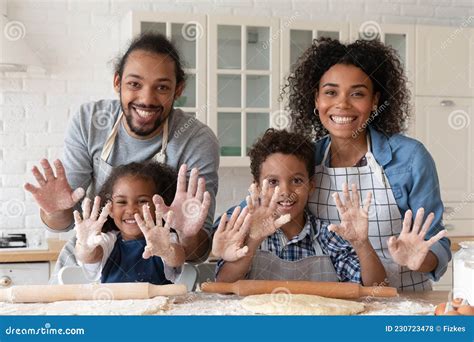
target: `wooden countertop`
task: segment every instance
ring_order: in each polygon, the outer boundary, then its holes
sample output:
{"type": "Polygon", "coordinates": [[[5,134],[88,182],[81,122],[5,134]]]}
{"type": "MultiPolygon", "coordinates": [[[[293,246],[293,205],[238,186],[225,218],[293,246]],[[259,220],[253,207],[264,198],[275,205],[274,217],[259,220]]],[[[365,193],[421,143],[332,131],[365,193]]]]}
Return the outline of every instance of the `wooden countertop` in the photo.
{"type": "Polygon", "coordinates": [[[437,291],[415,292],[411,292],[405,291],[407,292],[400,292],[399,295],[402,298],[406,298],[414,300],[422,300],[430,303],[431,304],[436,305],[443,302],[448,302],[446,301],[450,300],[449,295],[450,291],[437,291]]]}
{"type": "MultiPolygon", "coordinates": [[[[169,297],[167,305],[161,310],[150,314],[166,315],[254,315],[245,309],[240,305],[241,297],[234,295],[225,295],[196,292],[191,292],[185,295],[169,297]]],[[[402,315],[406,314],[421,315],[432,315],[434,311],[434,305],[447,301],[449,292],[445,291],[433,291],[424,293],[404,292],[399,297],[385,298],[378,297],[368,301],[366,296],[359,299],[367,307],[363,314],[382,315],[402,315]],[[407,300],[413,301],[414,310],[412,314],[407,306],[407,300]]],[[[57,302],[48,304],[44,303],[0,303],[0,315],[42,315],[49,314],[60,315],[65,314],[64,307],[59,309],[57,302]]],[[[75,315],[96,314],[91,307],[97,305],[96,301],[87,302],[81,301],[68,301],[68,315],[76,309],[75,315]]],[[[131,311],[117,312],[117,305],[112,306],[116,301],[106,301],[104,305],[110,307],[105,315],[122,314],[138,314],[131,311]]],[[[140,303],[141,307],[148,308],[154,299],[133,300],[140,303]]]]}
{"type": "Polygon", "coordinates": [[[458,251],[460,248],[459,243],[463,241],[474,241],[474,236],[459,236],[449,237],[448,235],[448,237],[451,241],[451,251],[454,252],[458,251]]]}
{"type": "MultiPolygon", "coordinates": [[[[66,242],[67,241],[56,239],[49,239],[47,240],[49,248],[48,250],[38,250],[4,251],[0,251],[0,263],[27,262],[57,261],[58,256],[60,251],[66,242]]],[[[456,236],[454,237],[449,237],[451,241],[451,249],[454,253],[460,249],[459,243],[463,241],[474,241],[474,236],[456,236]]],[[[209,261],[214,261],[210,256],[209,261]]]]}
{"type": "Polygon", "coordinates": [[[47,241],[49,249],[45,250],[32,250],[10,251],[0,251],[0,263],[32,262],[56,261],[58,257],[59,253],[66,241],[57,239],[48,239],[47,241]]]}

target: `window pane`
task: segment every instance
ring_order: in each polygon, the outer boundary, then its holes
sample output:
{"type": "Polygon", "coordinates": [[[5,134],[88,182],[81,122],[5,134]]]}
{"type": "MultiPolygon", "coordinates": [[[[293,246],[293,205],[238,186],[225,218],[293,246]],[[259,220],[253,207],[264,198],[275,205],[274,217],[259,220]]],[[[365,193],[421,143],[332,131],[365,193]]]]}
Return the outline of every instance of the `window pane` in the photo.
{"type": "Polygon", "coordinates": [[[268,27],[247,27],[247,49],[246,64],[246,68],[250,70],[269,70],[270,60],[270,46],[271,42],[269,38],[269,34],[270,30],[268,27]]]}
{"type": "Polygon", "coordinates": [[[260,137],[265,131],[265,130],[269,128],[269,113],[247,113],[247,118],[246,123],[247,127],[246,134],[246,156],[249,153],[251,146],[255,143],[256,139],[260,137]]]}
{"type": "Polygon", "coordinates": [[[218,75],[218,95],[217,93],[219,107],[241,107],[241,75],[218,75]]]}
{"type": "Polygon", "coordinates": [[[175,103],[175,106],[180,107],[195,107],[196,105],[196,78],[195,74],[187,74],[186,86],[182,95],[182,96],[177,99],[175,103]]]}
{"type": "Polygon", "coordinates": [[[406,35],[404,34],[387,34],[389,33],[385,34],[385,44],[390,46],[395,49],[398,53],[400,57],[402,63],[406,68],[406,35]]]}
{"type": "Polygon", "coordinates": [[[189,24],[171,24],[171,37],[177,48],[180,53],[180,55],[183,59],[185,69],[186,68],[196,68],[196,40],[204,34],[202,27],[193,22],[189,24]]]}
{"type": "Polygon", "coordinates": [[[142,33],[146,32],[159,33],[165,35],[166,35],[166,23],[158,22],[141,22],[141,31],[142,33]]]}
{"type": "Polygon", "coordinates": [[[222,156],[241,156],[241,113],[226,113],[218,112],[218,137],[220,145],[220,152],[222,156]]]}
{"type": "Polygon", "coordinates": [[[269,107],[269,90],[270,86],[269,81],[269,76],[248,75],[247,78],[246,103],[246,106],[252,108],[265,108],[269,107]]]}
{"type": "Polygon", "coordinates": [[[218,53],[217,57],[218,61],[218,69],[241,69],[241,26],[218,25],[218,53]]]}
{"type": "Polygon", "coordinates": [[[317,38],[325,38],[340,39],[339,34],[339,32],[333,31],[317,31],[317,38]]]}
{"type": "Polygon", "coordinates": [[[290,65],[294,65],[299,57],[300,57],[307,48],[311,46],[312,40],[312,31],[308,30],[290,30],[290,65]]]}

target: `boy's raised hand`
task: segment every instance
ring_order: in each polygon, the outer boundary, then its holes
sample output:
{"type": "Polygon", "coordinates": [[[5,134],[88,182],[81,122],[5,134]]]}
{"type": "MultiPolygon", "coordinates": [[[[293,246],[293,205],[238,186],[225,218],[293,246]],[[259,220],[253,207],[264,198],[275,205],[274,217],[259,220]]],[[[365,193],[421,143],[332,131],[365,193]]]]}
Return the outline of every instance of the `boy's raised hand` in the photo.
{"type": "Polygon", "coordinates": [[[212,254],[226,261],[231,262],[239,260],[247,254],[248,250],[248,246],[243,246],[246,238],[250,229],[250,222],[251,216],[248,212],[248,208],[247,207],[242,210],[238,205],[234,210],[229,220],[227,222],[227,215],[224,213],[221,218],[218,228],[214,235],[212,245],[212,254]]]}
{"type": "Polygon", "coordinates": [[[109,201],[99,214],[100,208],[100,197],[96,196],[91,211],[91,201],[89,198],[85,198],[82,203],[82,216],[76,209],[73,213],[74,217],[77,242],[82,247],[84,251],[92,252],[96,247],[100,245],[103,240],[104,233],[102,233],[102,228],[107,219],[111,209],[111,204],[109,201]]]}
{"type": "Polygon", "coordinates": [[[276,230],[291,220],[290,214],[282,215],[280,216],[277,209],[277,203],[280,191],[277,185],[272,195],[269,189],[268,180],[264,179],[262,183],[262,190],[259,196],[256,184],[254,183],[249,187],[250,194],[246,199],[248,208],[252,218],[250,224],[250,238],[257,241],[262,240],[276,232],[276,230]]]}
{"type": "Polygon", "coordinates": [[[146,240],[146,245],[142,257],[147,259],[153,256],[167,257],[172,252],[171,241],[170,223],[173,218],[173,211],[168,211],[165,219],[166,223],[163,227],[163,213],[157,207],[155,211],[156,221],[156,225],[150,212],[149,206],[146,203],[143,207],[143,214],[144,218],[143,220],[137,212],[134,217],[146,240]]]}
{"type": "Polygon", "coordinates": [[[48,214],[73,208],[76,203],[85,195],[84,189],[80,188],[73,190],[72,189],[67,181],[64,168],[60,160],[54,160],[55,173],[54,174],[53,169],[47,159],[42,159],[40,163],[44,171],[44,175],[39,171],[38,167],[34,166],[32,172],[38,183],[39,187],[33,185],[29,183],[24,184],[24,189],[31,193],[34,199],[43,211],[48,214]]]}
{"type": "Polygon", "coordinates": [[[428,253],[431,246],[446,235],[446,230],[442,230],[428,240],[425,240],[424,238],[429,229],[434,218],[434,214],[430,213],[423,224],[424,209],[420,208],[417,212],[412,229],[412,217],[413,215],[411,210],[406,211],[403,223],[402,231],[398,237],[392,236],[388,241],[388,249],[394,261],[401,266],[406,266],[411,270],[415,271],[420,268],[428,253]]]}
{"type": "Polygon", "coordinates": [[[156,207],[164,214],[168,213],[170,210],[174,213],[170,225],[184,238],[195,236],[201,229],[204,225],[211,202],[210,194],[205,189],[205,179],[198,177],[200,172],[195,168],[192,169],[187,189],[186,188],[186,177],[187,167],[184,163],[179,170],[177,184],[176,194],[171,206],[167,206],[164,202],[161,196],[157,195],[153,196],[153,201],[156,207]]]}
{"type": "Polygon", "coordinates": [[[368,213],[372,196],[371,192],[368,193],[362,208],[360,205],[360,199],[356,184],[352,184],[352,199],[349,193],[348,186],[345,182],[343,185],[343,192],[344,202],[343,204],[338,194],[334,192],[333,197],[342,222],[338,225],[334,224],[329,225],[328,229],[336,233],[343,238],[348,241],[353,245],[362,244],[368,242],[368,213]]]}

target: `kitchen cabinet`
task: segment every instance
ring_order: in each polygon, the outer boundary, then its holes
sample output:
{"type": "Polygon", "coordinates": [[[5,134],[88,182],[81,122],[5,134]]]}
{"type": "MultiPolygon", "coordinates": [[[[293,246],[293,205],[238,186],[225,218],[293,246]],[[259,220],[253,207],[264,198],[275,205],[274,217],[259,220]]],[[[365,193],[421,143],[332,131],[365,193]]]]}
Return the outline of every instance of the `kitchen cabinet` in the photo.
{"type": "Polygon", "coordinates": [[[281,84],[284,85],[293,65],[297,62],[298,58],[312,45],[312,40],[325,37],[329,38],[338,39],[344,42],[349,41],[349,24],[345,23],[322,23],[318,22],[297,20],[293,17],[288,18],[282,18],[280,23],[281,37],[281,84]]]}
{"type": "Polygon", "coordinates": [[[474,29],[462,26],[456,27],[450,27],[428,26],[416,25],[416,96],[469,97],[474,97],[474,57],[472,48],[474,45],[474,29]]]}
{"type": "Polygon", "coordinates": [[[453,270],[452,261],[449,261],[447,269],[445,273],[440,279],[438,282],[433,282],[433,290],[436,291],[450,291],[452,290],[453,280],[453,270]]]}
{"type": "MultiPolygon", "coordinates": [[[[364,22],[351,22],[350,27],[350,40],[362,39],[369,40],[378,39],[393,48],[399,56],[405,72],[408,81],[407,86],[412,95],[414,92],[415,70],[415,25],[380,24],[374,21],[366,21],[364,22]]],[[[416,115],[412,117],[408,124],[407,133],[410,136],[415,136],[415,131],[416,115]]],[[[412,107],[414,103],[413,96],[411,102],[412,107]]]]}
{"type": "Polygon", "coordinates": [[[132,38],[141,33],[146,32],[150,32],[161,33],[174,42],[180,53],[186,75],[186,87],[182,96],[175,101],[175,107],[180,108],[184,111],[192,114],[203,123],[207,123],[207,106],[206,102],[207,90],[206,32],[207,28],[205,15],[187,14],[177,14],[170,15],[165,13],[153,12],[129,12],[122,22],[121,29],[121,46],[127,46],[132,38]]]}
{"type": "Polygon", "coordinates": [[[5,287],[16,285],[39,284],[47,284],[49,279],[49,262],[37,262],[35,263],[0,263],[0,288],[5,287]]]}
{"type": "MultiPolygon", "coordinates": [[[[473,157],[474,147],[472,138],[473,128],[472,124],[474,111],[474,98],[423,97],[417,95],[416,102],[416,136],[428,149],[436,163],[441,189],[442,201],[458,203],[474,201],[473,193],[474,189],[473,180],[473,157]]],[[[467,213],[466,208],[462,210],[467,213]]]]}
{"type": "MultiPolygon", "coordinates": [[[[406,72],[415,112],[408,128],[408,134],[422,141],[433,156],[438,169],[443,200],[456,208],[465,202],[474,202],[470,195],[474,190],[472,177],[473,165],[472,124],[474,89],[474,59],[470,47],[474,45],[473,29],[464,27],[444,27],[413,25],[380,24],[372,21],[343,23],[324,23],[298,20],[297,16],[282,19],[253,17],[141,12],[130,12],[122,22],[122,43],[141,32],[150,31],[163,33],[176,43],[184,59],[188,81],[185,93],[174,104],[187,112],[193,113],[201,121],[209,125],[219,138],[222,167],[249,166],[248,150],[253,143],[268,127],[281,128],[287,114],[284,110],[286,99],[279,103],[278,97],[292,66],[314,38],[327,37],[337,38],[343,41],[353,41],[357,39],[379,39],[394,48],[400,56],[406,72]]],[[[469,224],[474,218],[468,205],[456,216],[450,216],[446,222],[454,234],[472,234],[469,224]]]]}
{"type": "Polygon", "coordinates": [[[272,126],[272,114],[278,113],[279,105],[278,101],[279,89],[279,40],[278,35],[279,23],[277,19],[216,16],[209,16],[208,27],[208,105],[208,124],[218,137],[220,145],[221,166],[245,166],[249,165],[248,151],[258,136],[268,128],[272,126]]]}
{"type": "Polygon", "coordinates": [[[357,39],[371,40],[378,39],[388,45],[395,49],[399,56],[405,71],[409,83],[408,85],[411,91],[412,89],[414,79],[415,59],[415,25],[380,24],[374,21],[367,21],[363,22],[350,22],[350,40],[353,41],[357,39]]]}

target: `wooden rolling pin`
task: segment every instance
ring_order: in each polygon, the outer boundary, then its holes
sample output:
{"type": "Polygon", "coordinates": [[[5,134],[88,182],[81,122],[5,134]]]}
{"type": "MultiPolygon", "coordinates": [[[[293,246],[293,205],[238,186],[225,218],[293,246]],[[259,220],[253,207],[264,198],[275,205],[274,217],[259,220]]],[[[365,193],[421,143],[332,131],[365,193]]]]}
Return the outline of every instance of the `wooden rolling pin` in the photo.
{"type": "Polygon", "coordinates": [[[111,300],[134,299],[146,299],[161,296],[182,295],[187,293],[186,285],[182,284],[159,285],[155,285],[148,283],[114,283],[92,284],[47,285],[24,285],[14,286],[4,289],[0,289],[0,302],[5,301],[13,303],[23,303],[50,302],[70,300],[111,300]]]}
{"type": "Polygon", "coordinates": [[[212,282],[208,282],[201,284],[201,290],[205,292],[226,294],[233,293],[242,296],[261,294],[269,294],[279,290],[284,291],[288,291],[292,294],[302,294],[317,295],[330,298],[353,299],[365,296],[382,297],[394,297],[398,295],[396,288],[379,286],[367,287],[354,283],[330,282],[296,281],[257,280],[240,280],[234,283],[212,282]]]}

